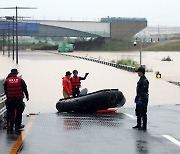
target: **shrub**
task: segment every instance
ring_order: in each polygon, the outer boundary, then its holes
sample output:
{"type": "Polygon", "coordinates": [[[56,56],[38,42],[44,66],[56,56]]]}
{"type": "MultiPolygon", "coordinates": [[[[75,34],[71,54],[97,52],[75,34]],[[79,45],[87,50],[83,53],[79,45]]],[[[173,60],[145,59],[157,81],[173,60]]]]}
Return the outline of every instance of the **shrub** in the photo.
{"type": "Polygon", "coordinates": [[[132,59],[128,58],[126,59],[122,59],[117,61],[117,64],[125,65],[130,66],[137,68],[141,65],[139,64],[135,61],[132,59]]]}
{"type": "Polygon", "coordinates": [[[161,62],[162,61],[174,61],[169,57],[171,56],[169,56],[162,58],[161,62]]]}

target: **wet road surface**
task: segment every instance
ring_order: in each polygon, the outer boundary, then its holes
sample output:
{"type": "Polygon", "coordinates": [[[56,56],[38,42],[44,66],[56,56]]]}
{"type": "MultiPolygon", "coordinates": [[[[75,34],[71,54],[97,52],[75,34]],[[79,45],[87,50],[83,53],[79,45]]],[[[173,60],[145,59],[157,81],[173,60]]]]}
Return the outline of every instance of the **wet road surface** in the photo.
{"type": "MultiPolygon", "coordinates": [[[[36,115],[31,127],[28,131],[26,130],[25,138],[22,136],[18,141],[22,142],[19,153],[27,154],[31,153],[36,154],[42,153],[47,154],[51,153],[56,154],[93,154],[107,154],[111,153],[116,154],[122,153],[135,154],[169,154],[171,153],[176,154],[180,153],[180,136],[179,129],[180,113],[179,115],[180,106],[158,106],[154,107],[149,107],[148,114],[148,128],[147,132],[138,130],[132,128],[136,123],[134,115],[134,109],[129,108],[127,109],[119,109],[117,113],[107,114],[96,114],[90,115],[67,113],[44,113],[36,115]],[[169,140],[166,136],[173,138],[169,140]],[[173,139],[177,141],[173,143],[173,139]]],[[[2,153],[7,153],[12,150],[19,134],[15,133],[7,133],[6,130],[0,129],[0,138],[1,142],[0,147],[2,153]]],[[[31,116],[29,117],[24,117],[24,123],[29,123],[31,116]]]]}

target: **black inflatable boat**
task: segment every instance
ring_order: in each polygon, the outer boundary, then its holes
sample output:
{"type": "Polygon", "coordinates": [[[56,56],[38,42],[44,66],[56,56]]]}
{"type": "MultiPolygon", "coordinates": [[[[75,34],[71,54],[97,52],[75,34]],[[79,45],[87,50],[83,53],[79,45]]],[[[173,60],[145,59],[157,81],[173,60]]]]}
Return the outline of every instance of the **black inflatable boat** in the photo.
{"type": "Polygon", "coordinates": [[[120,107],[124,105],[126,100],[122,92],[117,89],[104,89],[106,90],[102,90],[87,94],[86,95],[74,98],[61,99],[57,102],[56,107],[59,112],[74,112],[91,113],[95,112],[98,110],[105,110],[109,108],[113,108],[120,107]]]}

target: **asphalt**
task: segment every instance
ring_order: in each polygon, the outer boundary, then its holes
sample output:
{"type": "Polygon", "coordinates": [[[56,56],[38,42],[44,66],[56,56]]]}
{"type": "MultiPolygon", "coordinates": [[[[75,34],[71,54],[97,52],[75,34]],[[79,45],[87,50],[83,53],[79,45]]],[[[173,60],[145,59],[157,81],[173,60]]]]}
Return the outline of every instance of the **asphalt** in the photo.
{"type": "Polygon", "coordinates": [[[147,131],[137,130],[132,128],[136,123],[136,118],[134,115],[134,108],[119,108],[116,113],[100,114],[85,114],[63,113],[46,113],[35,115],[30,115],[28,118],[25,114],[22,122],[27,124],[32,123],[32,125],[21,132],[9,132],[0,126],[0,143],[1,154],[11,153],[14,147],[18,148],[17,152],[24,154],[40,154],[38,153],[49,154],[51,153],[56,154],[108,154],[110,153],[117,154],[121,153],[126,154],[165,154],[180,154],[180,135],[179,131],[180,127],[179,123],[180,119],[180,105],[175,105],[173,106],[152,106],[148,107],[148,127],[147,131]],[[16,142],[20,142],[19,146],[15,146],[16,142]],[[17,138],[21,135],[21,139],[17,138]],[[34,120],[31,120],[33,116],[34,120]]]}

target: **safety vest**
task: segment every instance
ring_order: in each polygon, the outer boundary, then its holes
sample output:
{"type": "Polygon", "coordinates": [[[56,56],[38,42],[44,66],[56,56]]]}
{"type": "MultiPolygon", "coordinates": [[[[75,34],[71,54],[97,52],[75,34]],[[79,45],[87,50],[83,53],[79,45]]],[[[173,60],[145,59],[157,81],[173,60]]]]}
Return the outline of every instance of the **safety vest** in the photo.
{"type": "Polygon", "coordinates": [[[18,77],[14,76],[11,77],[6,80],[7,86],[7,97],[10,98],[23,98],[23,92],[22,83],[22,79],[18,77]]]}
{"type": "Polygon", "coordinates": [[[74,78],[76,77],[72,77],[71,84],[72,82],[72,88],[80,88],[81,86],[80,78],[78,77],[74,78]]]}
{"type": "Polygon", "coordinates": [[[70,93],[68,94],[72,94],[72,87],[71,83],[69,79],[70,78],[66,76],[62,78],[62,82],[63,88],[64,91],[70,93]]]}

